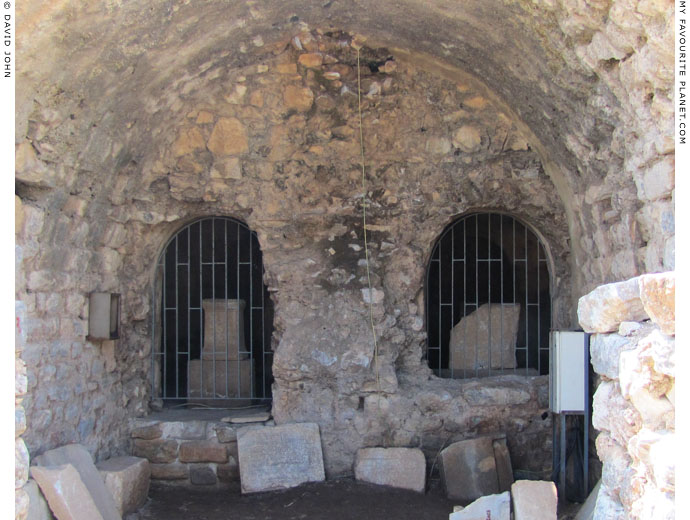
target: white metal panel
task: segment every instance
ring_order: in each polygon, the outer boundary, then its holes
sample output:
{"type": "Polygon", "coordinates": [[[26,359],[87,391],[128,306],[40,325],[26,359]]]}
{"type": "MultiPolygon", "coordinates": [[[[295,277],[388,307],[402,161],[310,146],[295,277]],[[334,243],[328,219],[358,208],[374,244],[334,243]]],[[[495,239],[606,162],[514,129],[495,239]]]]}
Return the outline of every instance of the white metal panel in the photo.
{"type": "Polygon", "coordinates": [[[585,357],[586,337],[584,332],[564,331],[551,331],[551,345],[550,398],[551,410],[556,413],[569,412],[585,412],[585,357]]]}

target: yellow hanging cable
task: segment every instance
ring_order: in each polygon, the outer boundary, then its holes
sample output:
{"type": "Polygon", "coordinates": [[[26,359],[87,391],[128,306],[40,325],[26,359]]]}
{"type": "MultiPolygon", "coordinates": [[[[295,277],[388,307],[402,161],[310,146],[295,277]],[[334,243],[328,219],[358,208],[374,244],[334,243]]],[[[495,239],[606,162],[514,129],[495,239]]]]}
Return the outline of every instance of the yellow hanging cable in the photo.
{"type": "Polygon", "coordinates": [[[372,331],[374,346],[374,358],[377,387],[377,391],[381,393],[377,338],[374,324],[373,311],[373,293],[370,274],[369,257],[366,223],[366,203],[367,193],[365,167],[365,161],[363,135],[363,128],[361,104],[361,85],[360,62],[360,52],[357,47],[357,68],[358,90],[358,104],[359,126],[360,146],[361,158],[363,199],[362,203],[363,217],[363,223],[364,245],[368,286],[370,324],[372,331]]]}

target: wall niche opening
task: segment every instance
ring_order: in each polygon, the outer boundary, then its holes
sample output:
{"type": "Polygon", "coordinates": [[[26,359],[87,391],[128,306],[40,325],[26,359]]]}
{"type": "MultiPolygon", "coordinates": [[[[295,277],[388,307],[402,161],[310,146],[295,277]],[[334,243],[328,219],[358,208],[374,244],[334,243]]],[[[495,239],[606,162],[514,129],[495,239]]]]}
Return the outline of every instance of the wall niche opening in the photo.
{"type": "Polygon", "coordinates": [[[273,304],[263,280],[263,261],[257,235],[243,223],[230,217],[205,217],[184,226],[166,244],[157,264],[153,299],[154,305],[153,347],[152,351],[153,395],[163,399],[165,405],[185,403],[216,406],[239,406],[267,402],[271,400],[272,360],[273,304]]]}
{"type": "Polygon", "coordinates": [[[427,343],[426,358],[430,367],[438,377],[467,378],[506,374],[543,375],[549,372],[549,334],[552,318],[549,261],[544,246],[535,232],[515,217],[507,214],[483,212],[466,215],[448,225],[434,245],[428,266],[425,287],[427,343]]]}

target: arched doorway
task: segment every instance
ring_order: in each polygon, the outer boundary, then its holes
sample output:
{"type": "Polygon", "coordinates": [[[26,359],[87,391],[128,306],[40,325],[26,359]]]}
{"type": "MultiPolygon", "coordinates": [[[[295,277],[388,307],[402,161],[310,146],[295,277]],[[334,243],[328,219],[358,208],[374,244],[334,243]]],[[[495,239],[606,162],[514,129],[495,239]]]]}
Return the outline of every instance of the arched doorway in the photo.
{"type": "Polygon", "coordinates": [[[176,232],[166,245],[157,263],[154,302],[153,354],[154,394],[167,402],[176,401],[220,404],[222,400],[234,403],[271,399],[272,360],[271,341],[273,326],[273,306],[263,279],[262,255],[257,237],[244,223],[229,217],[207,217],[192,222],[176,232]]]}
{"type": "Polygon", "coordinates": [[[531,375],[547,374],[549,369],[548,346],[551,317],[550,272],[546,250],[535,232],[515,217],[504,213],[471,213],[454,221],[444,230],[434,245],[427,270],[425,293],[426,298],[427,358],[429,365],[438,376],[455,378],[474,377],[512,373],[531,375]]]}

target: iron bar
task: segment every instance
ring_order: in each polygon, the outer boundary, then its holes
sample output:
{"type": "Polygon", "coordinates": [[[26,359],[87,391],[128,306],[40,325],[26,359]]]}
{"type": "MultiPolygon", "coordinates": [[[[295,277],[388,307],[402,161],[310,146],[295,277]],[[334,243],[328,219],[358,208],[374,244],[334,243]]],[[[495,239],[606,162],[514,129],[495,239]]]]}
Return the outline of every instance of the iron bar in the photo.
{"type": "Polygon", "coordinates": [[[525,344],[527,348],[525,367],[525,375],[528,375],[529,365],[529,300],[529,285],[528,262],[527,228],[524,228],[524,247],[525,281],[525,301],[526,305],[525,312],[525,344]]]}
{"type": "MultiPolygon", "coordinates": [[[[211,239],[212,279],[212,297],[213,331],[212,363],[212,397],[217,398],[216,385],[216,325],[216,303],[215,299],[216,293],[215,270],[215,261],[216,257],[215,246],[215,218],[211,218],[211,233],[212,241],[211,239]]],[[[202,355],[202,365],[203,363],[203,353],[202,355]]]]}
{"type": "MultiPolygon", "coordinates": [[[[443,265],[442,260],[442,241],[439,241],[438,249],[439,257],[438,282],[438,293],[439,303],[442,303],[442,270],[443,265]]],[[[439,308],[438,317],[438,342],[441,347],[443,343],[442,328],[442,313],[439,308]]],[[[442,355],[443,351],[441,349],[438,361],[438,373],[441,374],[442,366],[442,355]]],[[[451,378],[452,376],[452,353],[449,353],[449,362],[451,366],[451,378]]],[[[451,350],[450,340],[449,342],[449,350],[451,350]]]]}
{"type": "Polygon", "coordinates": [[[238,222],[236,225],[236,258],[237,262],[236,271],[236,300],[237,304],[236,335],[236,343],[238,351],[236,389],[237,398],[241,396],[240,366],[239,351],[241,347],[239,339],[240,338],[239,334],[240,290],[240,264],[241,256],[240,227],[238,222]]]}
{"type": "Polygon", "coordinates": [[[178,259],[178,235],[175,239],[175,301],[176,305],[175,314],[175,388],[176,397],[179,398],[179,311],[178,313],[179,305],[179,297],[178,288],[179,276],[177,263],[178,259]]]}
{"type": "Polygon", "coordinates": [[[225,302],[224,306],[225,314],[225,396],[227,397],[229,393],[229,382],[228,378],[229,364],[229,346],[228,303],[228,271],[227,244],[228,240],[227,231],[227,220],[224,220],[224,245],[223,250],[224,260],[223,264],[224,274],[224,294],[225,302]]]}
{"type": "MultiPolygon", "coordinates": [[[[477,312],[479,308],[479,265],[478,261],[479,247],[479,239],[478,216],[474,215],[475,227],[475,312],[477,312]]],[[[475,372],[475,377],[478,377],[478,353],[479,349],[478,345],[479,341],[479,327],[475,327],[475,360],[474,364],[475,372]]]]}
{"type": "Polygon", "coordinates": [[[198,232],[199,240],[199,305],[201,309],[199,313],[200,341],[201,343],[199,356],[200,360],[199,364],[200,368],[199,385],[199,396],[203,398],[203,385],[204,347],[204,343],[206,340],[204,326],[203,297],[203,244],[202,240],[203,230],[203,225],[201,221],[198,223],[199,233],[198,232]]]}

